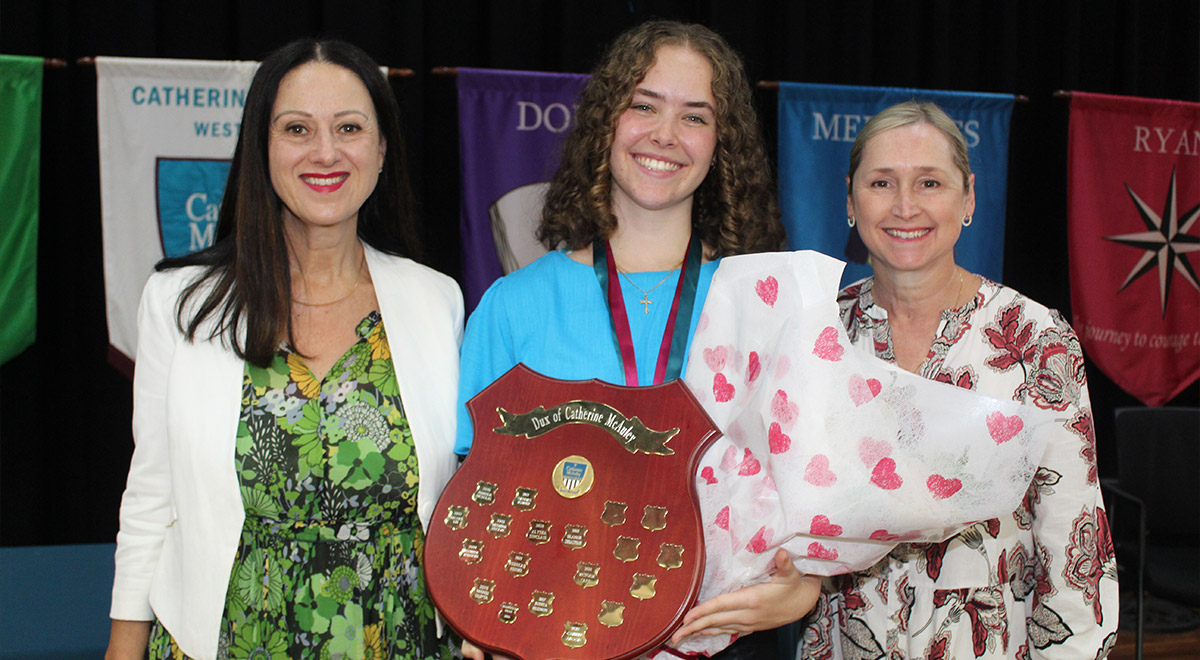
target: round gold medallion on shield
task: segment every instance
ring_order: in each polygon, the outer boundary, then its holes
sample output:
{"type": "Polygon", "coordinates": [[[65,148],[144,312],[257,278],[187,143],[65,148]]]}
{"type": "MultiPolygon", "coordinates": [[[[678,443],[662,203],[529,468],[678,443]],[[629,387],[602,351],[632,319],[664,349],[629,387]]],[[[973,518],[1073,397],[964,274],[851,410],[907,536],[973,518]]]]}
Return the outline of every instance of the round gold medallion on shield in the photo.
{"type": "Polygon", "coordinates": [[[569,499],[577,498],[589,492],[594,482],[594,467],[587,458],[577,455],[571,455],[559,461],[553,470],[551,477],[552,485],[556,492],[562,496],[569,499]]]}

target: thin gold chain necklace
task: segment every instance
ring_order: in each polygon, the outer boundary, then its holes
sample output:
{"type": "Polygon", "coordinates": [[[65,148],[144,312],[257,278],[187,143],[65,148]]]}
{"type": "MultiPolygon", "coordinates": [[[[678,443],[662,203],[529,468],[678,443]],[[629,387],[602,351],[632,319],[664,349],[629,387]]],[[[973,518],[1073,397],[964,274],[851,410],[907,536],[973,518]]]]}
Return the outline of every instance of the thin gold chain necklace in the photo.
{"type": "Polygon", "coordinates": [[[681,261],[675,267],[668,271],[665,277],[656,284],[648,289],[644,289],[636,284],[629,276],[627,272],[618,268],[618,272],[623,276],[628,283],[636,289],[642,292],[642,299],[637,302],[644,305],[644,314],[649,314],[649,305],[654,302],[647,297],[652,292],[667,281],[675,271],[682,265],[683,261],[681,261]]]}
{"type": "Polygon", "coordinates": [[[290,298],[293,303],[309,307],[327,307],[342,302],[354,294],[363,279],[363,268],[365,265],[365,250],[358,270],[358,276],[354,284],[346,294],[334,300],[325,302],[317,303],[303,301],[294,297],[290,298]]]}

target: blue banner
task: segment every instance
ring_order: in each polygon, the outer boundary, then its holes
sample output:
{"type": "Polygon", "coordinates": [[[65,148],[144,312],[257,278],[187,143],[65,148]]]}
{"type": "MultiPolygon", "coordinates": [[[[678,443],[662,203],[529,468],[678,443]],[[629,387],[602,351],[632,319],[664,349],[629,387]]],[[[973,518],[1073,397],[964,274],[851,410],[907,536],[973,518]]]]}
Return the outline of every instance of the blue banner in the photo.
{"type": "Polygon", "coordinates": [[[846,182],[850,149],[859,131],[874,114],[894,104],[914,99],[937,103],[957,123],[966,141],[975,181],[976,209],[972,226],[965,228],[956,246],[956,262],[968,270],[997,281],[1002,281],[1009,131],[1013,96],[1007,95],[907,89],[788,83],[780,83],[778,106],[780,203],[791,249],[814,249],[848,262],[842,280],[843,286],[871,274],[865,247],[846,222],[846,182]]]}
{"type": "Polygon", "coordinates": [[[458,68],[458,94],[462,188],[461,228],[463,289],[467,310],[473,309],[488,286],[500,276],[530,262],[545,252],[532,236],[540,218],[544,189],[557,168],[562,140],[573,123],[576,100],[589,76],[581,75],[458,68]]]}

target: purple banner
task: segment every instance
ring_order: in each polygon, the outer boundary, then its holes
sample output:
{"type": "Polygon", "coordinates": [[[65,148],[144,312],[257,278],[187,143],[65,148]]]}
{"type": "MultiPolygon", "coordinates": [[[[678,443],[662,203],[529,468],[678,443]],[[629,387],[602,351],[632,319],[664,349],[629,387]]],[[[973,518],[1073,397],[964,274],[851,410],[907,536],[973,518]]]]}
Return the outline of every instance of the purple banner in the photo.
{"type": "Polygon", "coordinates": [[[488,286],[501,275],[523,266],[545,253],[533,237],[540,214],[545,187],[557,167],[561,143],[573,122],[576,100],[589,76],[581,74],[561,74],[458,68],[458,92],[462,194],[461,219],[463,289],[467,310],[472,310],[488,286]]]}

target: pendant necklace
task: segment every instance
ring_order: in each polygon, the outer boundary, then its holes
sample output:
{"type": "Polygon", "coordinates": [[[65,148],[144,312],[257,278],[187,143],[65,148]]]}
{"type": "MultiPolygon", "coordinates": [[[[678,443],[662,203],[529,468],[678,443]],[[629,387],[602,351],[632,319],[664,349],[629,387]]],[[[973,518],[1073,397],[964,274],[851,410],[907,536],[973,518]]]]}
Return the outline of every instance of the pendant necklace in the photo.
{"type": "MultiPolygon", "coordinates": [[[[682,263],[675,293],[661,343],[652,384],[658,384],[680,377],[693,309],[698,287],[702,248],[700,240],[694,236],[689,241],[685,259],[682,263]]],[[[619,277],[609,243],[598,238],[593,244],[593,268],[608,309],[616,347],[620,356],[627,386],[639,386],[632,335],[619,282],[619,277]]],[[[663,281],[647,290],[635,287],[644,292],[642,303],[648,315],[648,294],[667,280],[674,271],[674,268],[663,281]]]]}
{"type": "Polygon", "coordinates": [[[661,281],[648,289],[644,289],[635,283],[626,271],[618,268],[618,272],[623,276],[628,283],[643,294],[642,299],[637,302],[644,305],[644,314],[649,314],[649,305],[654,302],[648,298],[649,293],[653,291],[666,282],[676,270],[683,264],[683,259],[676,266],[671,269],[661,281]]]}

